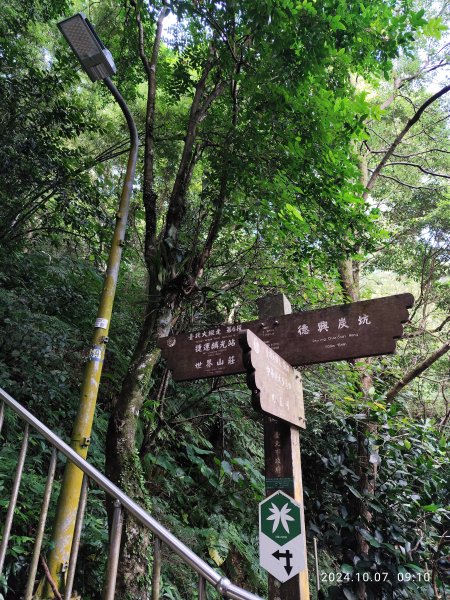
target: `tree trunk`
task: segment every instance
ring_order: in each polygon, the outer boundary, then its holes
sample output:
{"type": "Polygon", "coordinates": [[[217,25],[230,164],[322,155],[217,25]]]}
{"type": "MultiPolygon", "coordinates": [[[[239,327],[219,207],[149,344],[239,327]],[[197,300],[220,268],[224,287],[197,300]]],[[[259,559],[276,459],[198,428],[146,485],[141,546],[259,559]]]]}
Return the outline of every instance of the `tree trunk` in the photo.
{"type": "MultiPolygon", "coordinates": [[[[109,421],[106,448],[106,473],[114,481],[130,496],[144,508],[150,509],[151,504],[136,442],[137,425],[141,408],[150,390],[153,370],[161,352],[153,346],[153,341],[158,337],[167,336],[172,325],[176,297],[173,293],[160,296],[152,285],[149,291],[149,300],[140,337],[136,346],[131,364],[124,381],[109,421]]],[[[150,600],[150,578],[149,561],[153,537],[131,517],[125,513],[121,555],[118,571],[117,584],[117,597],[126,600],[150,600]]]]}
{"type": "MultiPolygon", "coordinates": [[[[157,230],[156,195],[154,187],[155,138],[154,134],[156,87],[156,74],[163,20],[168,12],[165,0],[159,14],[150,59],[145,52],[145,31],[140,17],[141,4],[131,0],[131,5],[135,8],[140,57],[147,77],[147,111],[146,115],[143,184],[143,202],[145,209],[145,231],[144,256],[148,274],[147,302],[140,334],[130,365],[111,415],[108,428],[106,450],[106,470],[109,477],[142,506],[150,508],[150,498],[136,442],[137,425],[141,408],[150,391],[153,370],[161,352],[155,346],[155,339],[169,335],[181,306],[186,297],[196,289],[196,283],[209,256],[220,225],[227,184],[227,176],[223,176],[209,232],[202,248],[194,248],[190,262],[181,267],[178,260],[178,235],[186,214],[186,196],[196,163],[202,152],[197,143],[197,130],[212,104],[224,91],[225,83],[216,72],[211,76],[216,66],[216,58],[212,44],[195,89],[190,108],[183,147],[166,211],[158,234],[157,230]]],[[[151,535],[130,517],[125,515],[116,596],[122,600],[150,600],[150,575],[148,563],[151,550],[151,535]]]]}
{"type": "MultiPolygon", "coordinates": [[[[450,91],[450,86],[447,85],[426,100],[415,112],[413,116],[409,119],[385,152],[370,176],[367,163],[367,156],[361,152],[359,165],[360,175],[360,181],[364,188],[363,199],[367,200],[382,171],[411,128],[419,121],[427,108],[441,97],[450,91]]],[[[375,495],[377,469],[376,465],[369,462],[370,450],[367,446],[367,441],[377,433],[376,425],[367,420],[357,422],[357,455],[355,471],[359,477],[357,488],[361,495],[375,495]]],[[[344,296],[353,302],[359,301],[359,263],[348,258],[343,260],[339,266],[339,270],[344,296]]],[[[391,399],[410,381],[446,352],[449,348],[444,345],[433,355],[410,372],[387,393],[387,400],[391,399]]],[[[369,391],[372,386],[372,378],[365,367],[370,364],[370,359],[359,359],[360,387],[364,399],[369,399],[369,391]]],[[[372,514],[364,500],[355,499],[354,510],[356,521],[364,525],[372,522],[372,514]]],[[[370,547],[366,540],[357,531],[356,536],[356,553],[362,557],[368,554],[370,547]]],[[[356,589],[358,600],[364,600],[366,596],[366,584],[362,582],[357,582],[356,589]]],[[[399,89],[402,81],[395,81],[394,89],[399,89]]],[[[392,103],[391,98],[384,107],[392,103]]]]}
{"type": "MultiPolygon", "coordinates": [[[[366,441],[376,433],[376,425],[367,420],[363,421],[358,421],[356,425],[357,453],[355,468],[355,472],[359,477],[356,487],[361,496],[375,493],[376,471],[376,465],[372,465],[369,460],[370,452],[366,441]]],[[[360,267],[359,262],[348,258],[343,260],[339,266],[339,270],[344,297],[353,302],[360,301],[360,267]]],[[[370,366],[370,359],[359,359],[360,366],[358,368],[360,388],[365,400],[369,400],[369,391],[372,386],[372,377],[367,371],[366,365],[370,366]]],[[[363,526],[372,521],[372,514],[364,499],[355,498],[353,509],[355,521],[363,526]]],[[[368,555],[370,547],[368,543],[356,529],[355,538],[355,548],[356,554],[363,558],[368,555]]],[[[360,155],[360,183],[366,187],[368,182],[368,176],[367,159],[365,155],[360,155]]],[[[366,585],[362,580],[355,583],[355,589],[358,600],[364,600],[366,596],[366,585]]]]}

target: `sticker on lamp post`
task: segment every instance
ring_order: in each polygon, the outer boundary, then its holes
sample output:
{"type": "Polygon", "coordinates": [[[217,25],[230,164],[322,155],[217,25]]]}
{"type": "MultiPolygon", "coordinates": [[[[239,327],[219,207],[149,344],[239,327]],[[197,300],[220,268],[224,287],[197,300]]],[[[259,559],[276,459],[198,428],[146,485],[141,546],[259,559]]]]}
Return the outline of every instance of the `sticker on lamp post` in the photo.
{"type": "Polygon", "coordinates": [[[259,504],[259,531],[260,565],[282,583],[290,579],[306,568],[306,558],[304,554],[304,534],[302,530],[301,505],[281,491],[277,491],[259,504]]]}

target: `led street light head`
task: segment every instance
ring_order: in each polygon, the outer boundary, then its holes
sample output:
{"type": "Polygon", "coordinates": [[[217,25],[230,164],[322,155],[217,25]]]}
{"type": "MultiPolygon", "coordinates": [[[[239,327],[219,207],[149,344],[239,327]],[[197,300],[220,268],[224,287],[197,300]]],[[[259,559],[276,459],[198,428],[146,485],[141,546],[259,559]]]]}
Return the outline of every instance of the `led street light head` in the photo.
{"type": "Polygon", "coordinates": [[[58,27],[69,44],[83,67],[92,81],[106,78],[116,73],[116,68],[111,53],[100,40],[91,24],[83,13],[79,13],[59,23],[58,27]]]}

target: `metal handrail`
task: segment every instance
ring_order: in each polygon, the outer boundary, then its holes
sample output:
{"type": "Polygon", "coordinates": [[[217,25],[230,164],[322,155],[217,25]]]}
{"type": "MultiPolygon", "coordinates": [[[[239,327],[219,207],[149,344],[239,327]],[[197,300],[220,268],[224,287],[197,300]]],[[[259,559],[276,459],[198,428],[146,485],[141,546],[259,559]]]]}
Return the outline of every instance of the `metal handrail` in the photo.
{"type": "Polygon", "coordinates": [[[227,578],[218,573],[188,547],[143,509],[105,476],[88,462],[82,458],[69,446],[4,390],[0,387],[0,398],[26,422],[42,435],[49,443],[63,454],[79,468],[102,489],[125,509],[133,515],[135,519],[148,529],[203,578],[211,584],[223,597],[235,600],[263,600],[261,597],[245,590],[234,584],[227,578]]]}

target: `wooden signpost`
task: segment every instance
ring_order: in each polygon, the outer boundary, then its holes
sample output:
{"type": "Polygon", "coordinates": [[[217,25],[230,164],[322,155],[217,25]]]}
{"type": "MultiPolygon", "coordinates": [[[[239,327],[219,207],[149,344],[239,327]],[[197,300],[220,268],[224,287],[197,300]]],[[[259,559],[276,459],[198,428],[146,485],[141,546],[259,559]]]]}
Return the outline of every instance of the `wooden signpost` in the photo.
{"type": "Polygon", "coordinates": [[[298,313],[266,316],[259,320],[233,325],[219,325],[199,331],[159,339],[158,344],[176,381],[180,381],[235,374],[246,372],[238,342],[239,332],[249,329],[293,367],[297,366],[394,353],[396,341],[402,334],[402,324],[408,320],[408,308],[412,306],[414,299],[411,294],[400,294],[393,296],[298,313]]]}
{"type": "Polygon", "coordinates": [[[252,401],[255,409],[276,417],[301,428],[306,428],[304,409],[301,375],[290,365],[253,333],[249,330],[244,330],[239,337],[239,343],[243,353],[243,361],[247,371],[247,384],[252,392],[252,401]]]}
{"type": "MultiPolygon", "coordinates": [[[[266,497],[281,491],[291,497],[300,507],[300,527],[302,534],[300,540],[300,568],[294,577],[290,577],[284,581],[280,581],[270,568],[268,580],[268,600],[310,600],[309,589],[304,511],[299,427],[264,412],[264,457],[265,487],[266,497]]],[[[285,315],[289,316],[291,309],[290,303],[284,295],[278,295],[260,299],[258,303],[259,315],[263,323],[275,321],[285,315]]],[[[263,547],[259,558],[264,568],[271,566],[265,562],[263,547]]],[[[283,554],[292,550],[288,547],[278,554],[280,561],[283,554]]],[[[301,402],[303,405],[303,392],[301,402]]],[[[262,541],[260,536],[260,546],[262,541]]]]}
{"type": "Polygon", "coordinates": [[[301,379],[294,366],[394,353],[396,341],[402,334],[402,324],[408,321],[408,308],[412,307],[414,299],[410,293],[393,296],[305,312],[291,314],[289,301],[282,295],[264,298],[259,301],[260,320],[234,325],[219,325],[199,331],[159,339],[158,344],[176,381],[181,381],[246,373],[254,407],[264,413],[265,482],[267,499],[260,505],[260,545],[262,566],[279,578],[269,574],[269,600],[310,600],[306,556],[306,540],[303,507],[299,428],[306,427],[301,379]],[[271,511],[275,515],[298,511],[297,524],[300,548],[291,549],[290,545],[294,538],[287,537],[285,544],[277,527],[270,529],[271,511]],[[285,498],[291,497],[295,502],[290,504],[285,498]]]}

